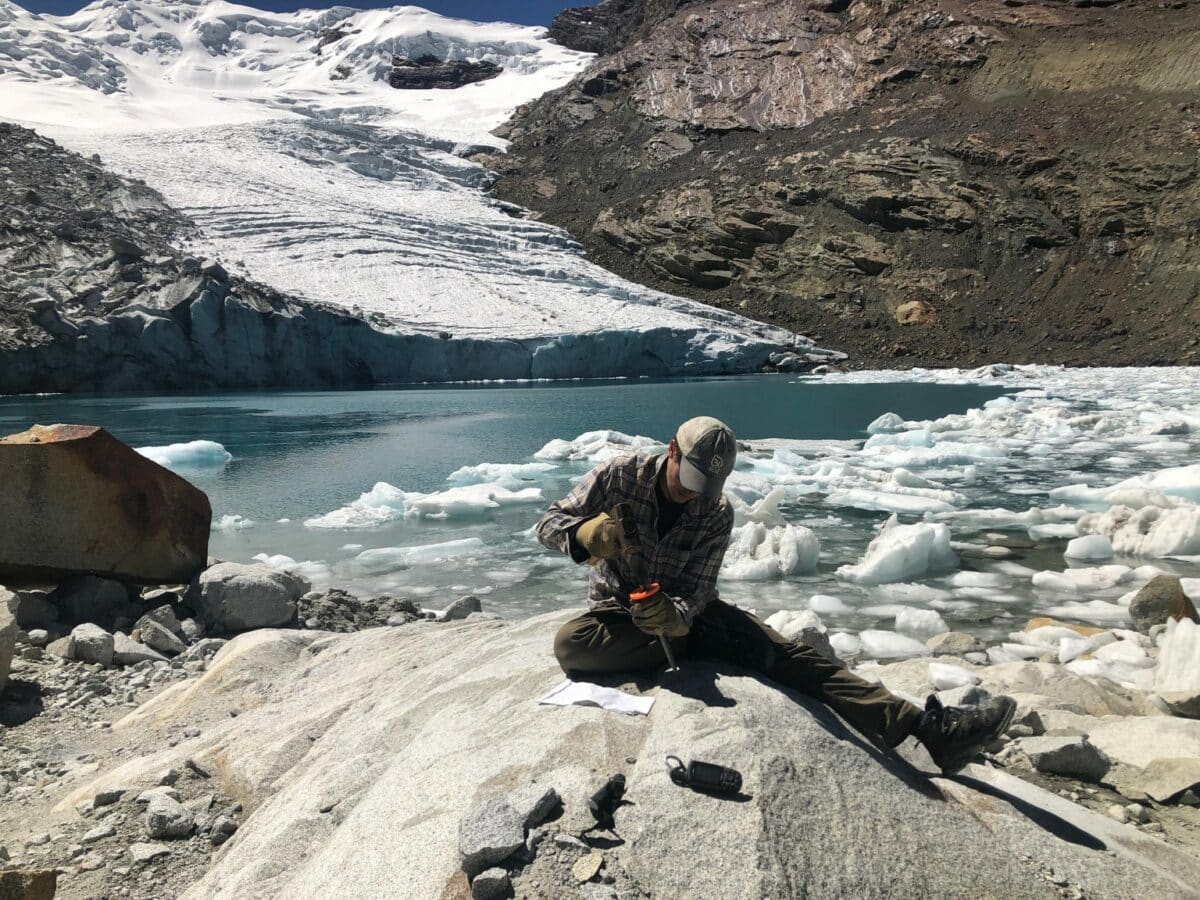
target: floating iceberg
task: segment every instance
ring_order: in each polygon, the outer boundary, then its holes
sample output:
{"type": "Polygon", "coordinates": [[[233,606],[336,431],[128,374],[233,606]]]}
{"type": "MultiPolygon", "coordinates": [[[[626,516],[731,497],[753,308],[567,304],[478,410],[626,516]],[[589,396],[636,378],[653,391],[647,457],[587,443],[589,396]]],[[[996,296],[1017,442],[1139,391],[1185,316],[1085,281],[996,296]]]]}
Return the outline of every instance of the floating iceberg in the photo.
{"type": "Polygon", "coordinates": [[[534,454],[535,459],[561,461],[583,461],[598,463],[618,456],[640,452],[660,453],[666,450],[666,445],[649,437],[629,435],[615,430],[599,430],[583,433],[571,441],[559,439],[551,440],[534,454]]]}
{"type": "Polygon", "coordinates": [[[930,655],[932,651],[923,643],[913,638],[890,631],[869,629],[863,631],[858,635],[863,653],[867,656],[878,659],[902,659],[930,655]]]}
{"type": "Polygon", "coordinates": [[[379,482],[355,501],[332,512],[305,520],[304,525],[309,528],[342,529],[371,528],[402,518],[406,510],[405,492],[385,482],[379,482]]]}
{"type": "Polygon", "coordinates": [[[151,446],[135,448],[136,452],[173,471],[185,471],[189,472],[219,470],[228,464],[234,457],[220,443],[206,440],[195,440],[190,442],[178,443],[162,446],[151,446]]]}
{"type": "Polygon", "coordinates": [[[221,532],[245,530],[254,526],[255,522],[240,515],[236,514],[225,514],[211,524],[211,530],[221,532]]]}

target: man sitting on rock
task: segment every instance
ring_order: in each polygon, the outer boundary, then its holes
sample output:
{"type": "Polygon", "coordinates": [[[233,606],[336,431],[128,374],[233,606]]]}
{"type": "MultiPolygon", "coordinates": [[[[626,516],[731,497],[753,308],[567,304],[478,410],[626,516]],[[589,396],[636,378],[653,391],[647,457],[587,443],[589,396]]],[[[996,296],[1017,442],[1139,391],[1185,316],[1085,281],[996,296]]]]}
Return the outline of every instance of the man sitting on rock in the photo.
{"type": "Polygon", "coordinates": [[[955,773],[1006,730],[1015,712],[1015,701],[1004,696],[977,707],[945,707],[931,694],[924,711],[842,667],[801,642],[790,641],[751,614],[718,599],[717,580],[735,518],[730,504],[722,495],[722,486],[733,468],[738,445],[730,428],[712,417],[698,417],[681,424],[665,455],[624,455],[597,466],[564,499],[552,505],[535,528],[541,543],[591,567],[588,612],[565,624],[555,637],[555,656],[567,675],[583,676],[651,670],[666,662],[661,636],[670,642],[674,656],[708,657],[742,666],[822,701],[870,740],[892,749],[911,735],[918,738],[944,773],[955,773]],[[639,591],[638,577],[658,584],[661,590],[641,602],[630,603],[630,594],[639,591]],[[626,517],[637,524],[635,543],[630,543],[613,510],[625,503],[626,517]]]}

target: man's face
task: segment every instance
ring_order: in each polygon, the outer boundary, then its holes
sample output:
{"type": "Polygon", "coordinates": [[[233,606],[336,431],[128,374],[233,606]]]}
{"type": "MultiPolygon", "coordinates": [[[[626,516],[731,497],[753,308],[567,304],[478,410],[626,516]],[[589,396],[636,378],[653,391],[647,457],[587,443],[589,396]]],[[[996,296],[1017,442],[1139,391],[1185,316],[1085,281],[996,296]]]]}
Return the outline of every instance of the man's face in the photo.
{"type": "Polygon", "coordinates": [[[666,492],[673,503],[686,503],[699,496],[698,492],[692,491],[683,486],[679,478],[679,464],[680,452],[676,443],[673,439],[669,445],[669,454],[667,463],[665,467],[665,478],[666,492]]]}

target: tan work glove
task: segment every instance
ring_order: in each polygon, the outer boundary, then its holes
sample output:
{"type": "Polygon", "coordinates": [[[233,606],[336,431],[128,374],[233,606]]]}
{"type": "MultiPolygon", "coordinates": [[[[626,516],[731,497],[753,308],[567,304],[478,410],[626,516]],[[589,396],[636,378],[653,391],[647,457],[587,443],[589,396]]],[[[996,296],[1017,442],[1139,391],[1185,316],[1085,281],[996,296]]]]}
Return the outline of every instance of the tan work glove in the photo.
{"type": "Polygon", "coordinates": [[[623,532],[618,521],[606,513],[601,513],[581,523],[575,533],[575,539],[589,554],[594,559],[605,560],[615,558],[623,552],[624,546],[623,532]]]}
{"type": "Polygon", "coordinates": [[[667,594],[660,592],[647,599],[631,604],[631,615],[636,626],[645,633],[657,636],[680,637],[688,633],[689,627],[678,608],[667,594]]]}

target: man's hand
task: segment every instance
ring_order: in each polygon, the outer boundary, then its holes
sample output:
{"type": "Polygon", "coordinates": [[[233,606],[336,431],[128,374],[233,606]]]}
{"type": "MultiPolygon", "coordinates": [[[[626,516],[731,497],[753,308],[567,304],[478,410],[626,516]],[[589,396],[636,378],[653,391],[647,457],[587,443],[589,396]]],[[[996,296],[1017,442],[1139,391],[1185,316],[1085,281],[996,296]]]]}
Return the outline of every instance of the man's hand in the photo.
{"type": "Polygon", "coordinates": [[[649,635],[672,637],[681,637],[689,632],[689,628],[678,608],[667,594],[660,592],[645,600],[631,604],[631,612],[634,623],[641,630],[649,635]]]}
{"type": "Polygon", "coordinates": [[[589,554],[592,559],[603,560],[615,558],[623,552],[624,547],[623,532],[619,523],[607,513],[601,513],[581,523],[575,533],[575,539],[589,554]]]}

